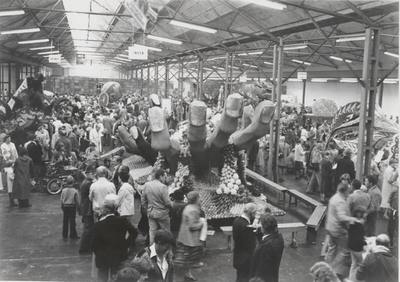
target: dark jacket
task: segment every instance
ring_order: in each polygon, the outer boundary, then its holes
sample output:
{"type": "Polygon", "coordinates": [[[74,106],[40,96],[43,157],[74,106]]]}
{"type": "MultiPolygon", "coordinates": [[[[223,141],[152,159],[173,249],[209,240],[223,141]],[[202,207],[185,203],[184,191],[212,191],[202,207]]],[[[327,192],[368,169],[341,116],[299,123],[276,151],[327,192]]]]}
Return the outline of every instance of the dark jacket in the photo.
{"type": "Polygon", "coordinates": [[[234,220],[233,225],[233,238],[234,242],[233,259],[233,268],[249,272],[250,270],[250,264],[253,253],[256,247],[256,240],[255,235],[252,228],[246,227],[250,224],[244,217],[239,217],[234,220]]]}
{"type": "Polygon", "coordinates": [[[79,152],[79,148],[80,148],[79,142],[77,136],[73,133],[71,132],[69,136],[69,138],[71,145],[71,151],[76,153],[78,156],[79,152]]]}
{"type": "Polygon", "coordinates": [[[32,159],[33,163],[42,163],[42,147],[36,142],[38,141],[32,141],[27,147],[28,156],[32,159]]]}
{"type": "Polygon", "coordinates": [[[70,156],[71,148],[71,141],[64,135],[60,135],[58,140],[57,140],[55,144],[55,147],[56,149],[59,143],[63,143],[65,147],[66,156],[68,157],[70,156]]]}
{"type": "Polygon", "coordinates": [[[89,198],[90,188],[91,184],[93,183],[91,179],[85,178],[81,184],[80,189],[80,199],[81,203],[80,208],[80,215],[83,216],[93,216],[92,203],[89,198]]]}
{"type": "Polygon", "coordinates": [[[340,178],[343,174],[347,173],[349,174],[351,179],[355,179],[355,168],[354,163],[349,157],[345,156],[344,157],[339,160],[338,159],[337,166],[335,176],[335,186],[340,182],[340,178]]]}
{"type": "Polygon", "coordinates": [[[166,259],[169,267],[166,276],[164,280],[162,274],[162,273],[157,263],[157,258],[156,256],[150,257],[151,256],[151,252],[148,246],[145,249],[138,253],[136,257],[140,258],[144,258],[148,260],[152,263],[152,266],[148,273],[148,280],[146,281],[153,282],[173,282],[174,280],[174,274],[173,253],[169,250],[166,255],[166,259]]]}
{"type": "Polygon", "coordinates": [[[138,233],[137,231],[125,217],[118,217],[111,215],[100,221],[95,223],[93,229],[93,234],[92,249],[95,254],[95,263],[97,268],[118,268],[122,262],[128,258],[128,247],[134,243],[138,233]],[[126,232],[129,232],[129,237],[125,240],[126,232]]]}
{"type": "Polygon", "coordinates": [[[392,256],[389,252],[377,252],[368,254],[362,263],[357,272],[356,276],[357,280],[365,280],[365,282],[398,282],[398,260],[392,256]]]}
{"type": "Polygon", "coordinates": [[[283,252],[284,246],[284,242],[282,234],[278,233],[270,235],[261,241],[254,252],[251,262],[250,277],[258,277],[262,279],[266,282],[278,282],[279,278],[279,268],[283,252]]]}
{"type": "Polygon", "coordinates": [[[30,180],[33,176],[33,163],[31,159],[27,156],[24,156],[17,158],[14,164],[14,174],[15,174],[12,193],[12,198],[17,199],[29,199],[30,195],[31,185],[30,180]]]}

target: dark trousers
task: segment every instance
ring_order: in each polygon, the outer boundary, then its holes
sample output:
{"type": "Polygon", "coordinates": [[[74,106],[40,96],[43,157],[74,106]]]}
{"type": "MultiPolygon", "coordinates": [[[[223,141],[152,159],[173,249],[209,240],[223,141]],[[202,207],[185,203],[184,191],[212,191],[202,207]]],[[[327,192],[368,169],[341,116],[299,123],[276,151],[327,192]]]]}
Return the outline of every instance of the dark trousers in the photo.
{"type": "Polygon", "coordinates": [[[113,276],[117,274],[118,270],[117,268],[98,268],[98,282],[108,282],[109,280],[110,275],[113,276]]]}
{"type": "Polygon", "coordinates": [[[398,225],[398,212],[391,209],[389,212],[388,230],[388,235],[390,239],[390,244],[393,245],[394,237],[394,233],[396,229],[397,231],[398,225]]]}
{"type": "Polygon", "coordinates": [[[365,227],[365,233],[367,237],[375,236],[376,229],[376,225],[378,213],[379,212],[375,211],[367,215],[365,227]]]}
{"type": "Polygon", "coordinates": [[[80,246],[79,251],[82,252],[83,252],[91,250],[92,232],[92,231],[94,224],[94,219],[93,215],[89,216],[83,216],[82,218],[83,228],[83,232],[81,238],[80,246]]]}
{"type": "Polygon", "coordinates": [[[76,215],[76,207],[64,207],[63,210],[63,229],[62,234],[64,238],[68,238],[68,231],[70,228],[70,238],[77,238],[76,225],[75,219],[76,215]]]}
{"type": "Polygon", "coordinates": [[[19,208],[29,207],[30,206],[29,201],[29,199],[18,199],[18,202],[19,208]]]}
{"type": "Polygon", "coordinates": [[[111,136],[111,134],[104,134],[102,138],[103,139],[102,142],[103,146],[110,146],[111,136]]]}
{"type": "Polygon", "coordinates": [[[237,269],[236,271],[237,275],[236,282],[248,282],[250,278],[250,274],[249,269],[237,269]]]}

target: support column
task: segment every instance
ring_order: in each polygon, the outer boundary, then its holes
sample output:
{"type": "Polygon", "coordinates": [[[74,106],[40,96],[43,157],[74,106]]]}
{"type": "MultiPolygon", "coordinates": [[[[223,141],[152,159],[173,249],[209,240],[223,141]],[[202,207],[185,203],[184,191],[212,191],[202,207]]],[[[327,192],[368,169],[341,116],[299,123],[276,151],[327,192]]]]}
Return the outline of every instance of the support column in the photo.
{"type": "Polygon", "coordinates": [[[225,74],[225,88],[223,100],[221,104],[221,107],[224,107],[225,103],[226,100],[228,95],[229,95],[228,91],[229,79],[229,71],[228,73],[229,66],[229,62],[231,54],[230,53],[226,53],[226,57],[225,74]]]}
{"type": "Polygon", "coordinates": [[[381,29],[374,27],[366,28],[364,49],[363,70],[364,92],[361,96],[361,101],[358,146],[356,170],[356,179],[362,181],[363,177],[369,174],[371,163],[371,159],[373,147],[373,134],[375,107],[377,92],[378,68],[379,47],[380,43],[381,29]],[[363,157],[363,156],[365,156],[365,161],[363,157]]]}
{"type": "Polygon", "coordinates": [[[147,95],[149,95],[153,92],[150,91],[150,67],[151,66],[147,65],[147,95]]]}
{"type": "Polygon", "coordinates": [[[164,97],[162,98],[167,98],[168,96],[168,87],[169,75],[168,60],[166,60],[165,63],[165,90],[164,97]]]}
{"type": "Polygon", "coordinates": [[[280,135],[280,127],[281,105],[282,84],[283,68],[283,38],[281,37],[279,38],[278,61],[278,67],[277,76],[278,74],[277,83],[276,108],[275,112],[276,114],[275,119],[274,117],[275,123],[275,134],[273,146],[270,145],[270,148],[274,147],[274,150],[273,155],[274,153],[273,162],[273,169],[275,172],[273,176],[273,179],[276,184],[277,180],[277,175],[276,171],[277,167],[279,139],[280,135]]]}
{"type": "Polygon", "coordinates": [[[142,97],[143,95],[143,66],[139,67],[141,68],[140,71],[141,69],[141,74],[140,83],[141,87],[140,88],[140,93],[142,97]]]}
{"type": "Polygon", "coordinates": [[[183,94],[183,62],[181,61],[179,62],[178,79],[178,92],[179,98],[182,102],[183,94]]]}
{"type": "Polygon", "coordinates": [[[197,100],[201,100],[202,95],[203,93],[203,59],[204,58],[200,57],[197,59],[199,60],[198,69],[199,78],[198,87],[197,100]]]}
{"type": "Polygon", "coordinates": [[[158,94],[158,85],[159,87],[158,83],[159,69],[159,67],[158,62],[156,62],[155,65],[155,94],[159,95],[158,94]]]}
{"type": "Polygon", "coordinates": [[[382,108],[383,97],[384,83],[381,83],[379,90],[378,103],[381,108],[382,108]]]}
{"type": "MultiPolygon", "coordinates": [[[[276,117],[274,115],[274,119],[273,122],[270,122],[270,146],[268,162],[267,167],[267,178],[271,180],[275,179],[274,175],[277,175],[277,164],[276,160],[274,163],[274,150],[272,144],[275,144],[275,137],[274,133],[275,121],[276,117]]],[[[273,61],[272,80],[273,84],[271,101],[276,104],[276,85],[277,81],[276,79],[277,75],[278,53],[278,48],[277,44],[274,45],[273,56],[273,61]]]]}
{"type": "Polygon", "coordinates": [[[303,81],[303,85],[302,102],[302,126],[305,127],[305,115],[304,117],[305,111],[305,103],[306,87],[306,79],[301,80],[303,81]]]}

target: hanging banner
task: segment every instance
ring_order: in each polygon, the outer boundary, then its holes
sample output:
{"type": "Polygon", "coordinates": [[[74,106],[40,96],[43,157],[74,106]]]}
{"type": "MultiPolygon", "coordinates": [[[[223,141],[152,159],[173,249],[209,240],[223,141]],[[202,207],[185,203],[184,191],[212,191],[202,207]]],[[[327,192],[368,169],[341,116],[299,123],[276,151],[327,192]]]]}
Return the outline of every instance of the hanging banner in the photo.
{"type": "Polygon", "coordinates": [[[129,51],[128,58],[132,60],[147,60],[148,58],[148,49],[141,46],[131,46],[130,48],[129,46],[129,51]]]}
{"type": "Polygon", "coordinates": [[[17,90],[13,95],[13,97],[17,97],[22,91],[28,88],[28,83],[26,77],[20,86],[17,90]]]}
{"type": "Polygon", "coordinates": [[[57,54],[59,55],[50,55],[49,58],[49,63],[61,63],[61,54],[57,54]]]}

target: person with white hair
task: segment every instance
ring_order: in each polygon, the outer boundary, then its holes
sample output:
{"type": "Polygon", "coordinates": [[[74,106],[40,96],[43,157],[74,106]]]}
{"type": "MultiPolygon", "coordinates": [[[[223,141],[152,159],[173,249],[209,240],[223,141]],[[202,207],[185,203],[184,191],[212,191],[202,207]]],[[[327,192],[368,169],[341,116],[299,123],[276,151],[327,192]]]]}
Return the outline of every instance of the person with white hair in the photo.
{"type": "Polygon", "coordinates": [[[91,185],[89,193],[89,198],[92,202],[93,209],[95,216],[95,220],[101,216],[102,212],[101,210],[104,202],[107,195],[112,194],[116,194],[116,190],[115,185],[106,178],[108,173],[108,168],[101,166],[96,169],[96,173],[98,178],[98,180],[91,185]]]}
{"type": "Polygon", "coordinates": [[[118,196],[114,194],[110,194],[105,197],[100,209],[101,209],[101,216],[100,220],[94,224],[93,231],[92,249],[95,255],[95,264],[98,270],[98,282],[105,282],[109,281],[109,276],[116,274],[123,263],[128,257],[128,247],[133,245],[138,234],[138,233],[134,226],[130,223],[126,217],[119,217],[115,215],[117,204],[118,196]],[[127,238],[126,237],[127,232],[129,234],[127,238]]]}
{"type": "Polygon", "coordinates": [[[365,282],[398,282],[398,260],[390,253],[389,246],[390,240],[388,235],[384,234],[381,234],[376,237],[376,246],[373,248],[371,253],[367,254],[361,265],[358,270],[356,276],[357,280],[365,280],[365,282]]]}
{"type": "Polygon", "coordinates": [[[236,270],[236,282],[248,281],[250,277],[250,262],[254,251],[256,247],[256,238],[252,228],[248,228],[249,224],[250,226],[255,218],[257,210],[257,206],[253,203],[247,203],[244,207],[243,214],[235,219],[233,223],[233,227],[232,232],[235,245],[233,252],[233,266],[236,270]]]}
{"type": "Polygon", "coordinates": [[[101,136],[102,138],[101,128],[99,124],[95,124],[93,128],[90,131],[89,136],[89,140],[92,142],[96,145],[96,150],[101,153],[102,151],[102,147],[101,136]]]}

